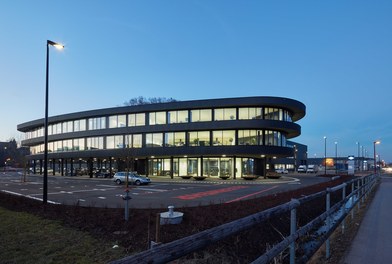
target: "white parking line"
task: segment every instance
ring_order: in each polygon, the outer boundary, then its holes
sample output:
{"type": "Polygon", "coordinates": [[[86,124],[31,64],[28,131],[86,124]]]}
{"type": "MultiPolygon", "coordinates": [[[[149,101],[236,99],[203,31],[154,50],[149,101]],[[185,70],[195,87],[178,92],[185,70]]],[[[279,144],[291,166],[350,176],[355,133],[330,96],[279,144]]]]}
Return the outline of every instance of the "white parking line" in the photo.
{"type": "Polygon", "coordinates": [[[169,190],[165,189],[156,189],[148,188],[138,187],[137,190],[142,190],[156,192],[165,192],[169,190]]]}
{"type": "MultiPolygon", "coordinates": [[[[41,201],[43,201],[43,199],[35,197],[29,196],[31,195],[26,195],[18,193],[5,190],[2,190],[2,192],[8,193],[14,195],[21,196],[31,199],[41,201]]],[[[62,204],[60,203],[48,200],[47,203],[54,204],[62,204]]]]}

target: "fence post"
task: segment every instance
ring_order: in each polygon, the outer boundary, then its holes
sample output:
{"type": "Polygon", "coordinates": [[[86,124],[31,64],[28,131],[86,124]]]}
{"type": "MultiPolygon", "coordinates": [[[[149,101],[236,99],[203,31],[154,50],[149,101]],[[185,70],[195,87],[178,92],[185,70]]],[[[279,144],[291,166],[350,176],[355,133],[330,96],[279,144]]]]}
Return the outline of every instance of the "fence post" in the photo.
{"type": "MultiPolygon", "coordinates": [[[[342,200],[344,201],[346,197],[346,183],[344,183],[344,186],[342,190],[342,200]]],[[[342,234],[344,234],[345,230],[345,218],[343,218],[342,223],[342,234]]],[[[343,212],[345,215],[346,211],[346,202],[344,202],[343,205],[343,212]]]]}
{"type": "Polygon", "coordinates": [[[369,180],[368,182],[368,177],[366,177],[365,180],[365,201],[366,199],[367,201],[368,195],[369,187],[368,189],[369,185],[368,187],[369,180]]]}
{"type": "Polygon", "coordinates": [[[364,187],[364,178],[361,178],[361,182],[362,196],[362,203],[364,203],[364,190],[365,192],[364,187]]]}
{"type": "MultiPolygon", "coordinates": [[[[296,208],[292,208],[290,214],[290,235],[296,234],[295,233],[297,228],[296,227],[296,208]]],[[[290,245],[290,264],[295,264],[295,248],[296,244],[294,240],[290,245]]],[[[294,200],[293,198],[292,200],[294,200]]]]}
{"type": "Polygon", "coordinates": [[[351,189],[351,199],[352,203],[351,210],[351,219],[355,218],[354,217],[355,203],[355,197],[354,192],[355,188],[355,184],[356,183],[352,182],[351,189]]]}
{"type": "MultiPolygon", "coordinates": [[[[331,189],[329,188],[327,188],[326,201],[326,205],[327,219],[327,232],[329,231],[331,227],[330,210],[330,195],[331,189]]],[[[326,241],[326,259],[329,259],[330,255],[330,241],[329,236],[326,241]]]]}
{"type": "Polygon", "coordinates": [[[359,211],[360,210],[361,198],[360,183],[360,179],[358,179],[357,182],[357,193],[358,201],[357,205],[359,211]]]}

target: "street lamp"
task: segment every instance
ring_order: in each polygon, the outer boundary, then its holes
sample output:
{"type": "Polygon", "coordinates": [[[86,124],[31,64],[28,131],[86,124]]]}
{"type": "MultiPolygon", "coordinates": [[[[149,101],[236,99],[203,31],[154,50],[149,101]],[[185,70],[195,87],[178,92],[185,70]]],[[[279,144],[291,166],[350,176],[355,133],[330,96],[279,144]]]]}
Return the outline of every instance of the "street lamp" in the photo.
{"type": "Polygon", "coordinates": [[[337,149],[338,142],[335,142],[335,173],[337,176],[337,158],[338,160],[337,156],[338,158],[337,149]]]}
{"type": "Polygon", "coordinates": [[[376,145],[381,143],[382,142],[378,140],[373,142],[374,146],[374,175],[376,175],[376,169],[377,171],[376,166],[376,145]]]}
{"type": "Polygon", "coordinates": [[[360,158],[359,160],[360,152],[360,143],[358,142],[356,142],[358,150],[357,161],[358,171],[360,171],[360,158]]]}
{"type": "Polygon", "coordinates": [[[324,136],[324,145],[325,149],[324,153],[324,157],[325,161],[324,159],[325,165],[324,163],[325,167],[325,171],[324,169],[325,172],[325,176],[326,175],[327,161],[326,150],[327,138],[328,137],[324,136]]]}
{"type": "Polygon", "coordinates": [[[48,162],[48,116],[49,94],[49,46],[53,46],[57,49],[62,49],[65,47],[64,46],[58,43],[48,40],[47,39],[46,52],[46,81],[45,102],[45,110],[44,131],[44,166],[43,187],[43,203],[45,204],[47,203],[48,185],[48,172],[47,174],[48,168],[47,169],[48,162]]]}

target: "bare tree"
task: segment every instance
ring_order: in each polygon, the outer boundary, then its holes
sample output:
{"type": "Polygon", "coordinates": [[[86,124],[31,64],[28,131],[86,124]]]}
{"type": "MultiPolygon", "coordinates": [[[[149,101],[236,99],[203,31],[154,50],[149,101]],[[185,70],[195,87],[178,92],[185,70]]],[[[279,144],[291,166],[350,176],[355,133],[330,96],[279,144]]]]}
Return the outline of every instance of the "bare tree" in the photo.
{"type": "Polygon", "coordinates": [[[132,98],[128,101],[124,102],[124,105],[127,106],[142,105],[149,104],[162,103],[173,102],[177,102],[178,100],[172,98],[158,97],[154,97],[146,98],[142,96],[140,96],[138,97],[132,98]]]}

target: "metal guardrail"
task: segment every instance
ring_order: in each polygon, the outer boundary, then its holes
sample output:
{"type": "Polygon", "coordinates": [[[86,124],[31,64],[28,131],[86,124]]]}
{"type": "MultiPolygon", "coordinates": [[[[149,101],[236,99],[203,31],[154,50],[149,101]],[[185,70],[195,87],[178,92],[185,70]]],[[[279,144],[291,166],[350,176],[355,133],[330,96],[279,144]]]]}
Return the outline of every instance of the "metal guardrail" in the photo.
{"type": "Polygon", "coordinates": [[[372,190],[378,178],[377,175],[370,175],[358,179],[354,179],[350,181],[314,194],[297,199],[293,199],[289,202],[249,216],[215,227],[187,237],[164,244],[158,245],[150,249],[122,259],[111,262],[112,264],[133,263],[164,263],[175,260],[190,253],[204,248],[214,243],[245,230],[270,218],[284,213],[290,211],[290,235],[280,242],[251,263],[267,263],[284,251],[289,247],[290,249],[290,263],[304,263],[320,248],[322,244],[326,243],[326,258],[330,257],[330,244],[329,237],[341,223],[343,233],[345,228],[345,218],[351,210],[352,218],[353,216],[353,210],[356,204],[360,205],[372,190]],[[326,211],[298,229],[296,225],[296,210],[302,204],[326,195],[326,211]],[[296,260],[296,248],[300,246],[296,244],[297,239],[301,238],[314,229],[321,226],[325,221],[326,230],[312,246],[310,246],[308,252],[300,258],[296,260]],[[342,190],[342,199],[331,207],[330,195],[338,190],[342,190]],[[351,186],[351,191],[350,195],[346,196],[346,188],[351,186]],[[340,210],[339,216],[334,215],[340,210]]]}

